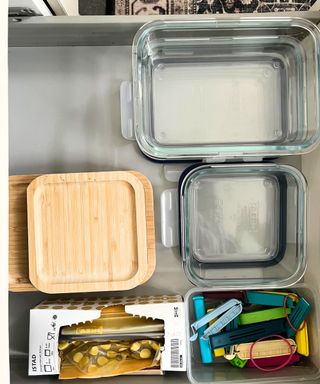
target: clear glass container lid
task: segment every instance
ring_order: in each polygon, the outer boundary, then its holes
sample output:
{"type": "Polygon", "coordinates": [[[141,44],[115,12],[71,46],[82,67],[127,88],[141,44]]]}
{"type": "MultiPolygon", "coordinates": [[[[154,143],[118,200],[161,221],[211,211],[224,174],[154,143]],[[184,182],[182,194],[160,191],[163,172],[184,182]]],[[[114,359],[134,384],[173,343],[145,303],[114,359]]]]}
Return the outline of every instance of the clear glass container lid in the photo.
{"type": "Polygon", "coordinates": [[[240,287],[247,283],[266,286],[276,284],[280,287],[293,284],[303,276],[306,264],[305,251],[306,184],[303,176],[298,170],[290,166],[271,164],[235,164],[231,165],[202,165],[189,168],[182,177],[180,188],[181,250],[186,274],[193,283],[202,286],[229,286],[240,287]]]}
{"type": "Polygon", "coordinates": [[[319,140],[319,67],[320,37],[319,29],[309,21],[297,18],[280,18],[241,18],[233,20],[158,21],[147,24],[138,31],[133,44],[133,83],[135,136],[141,149],[148,157],[161,160],[191,159],[209,157],[223,158],[262,157],[301,153],[311,150],[319,140]]]}

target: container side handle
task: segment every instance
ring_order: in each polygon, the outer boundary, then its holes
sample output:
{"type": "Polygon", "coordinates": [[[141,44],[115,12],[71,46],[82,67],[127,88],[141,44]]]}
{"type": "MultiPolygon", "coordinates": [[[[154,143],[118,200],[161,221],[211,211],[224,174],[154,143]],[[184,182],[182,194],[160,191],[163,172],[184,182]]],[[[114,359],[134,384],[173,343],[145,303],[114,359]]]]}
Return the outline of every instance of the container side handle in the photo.
{"type": "Polygon", "coordinates": [[[178,193],[176,188],[174,189],[169,189],[162,192],[160,201],[161,205],[161,238],[162,244],[166,247],[173,247],[179,245],[179,229],[178,206],[178,193]]]}
{"type": "Polygon", "coordinates": [[[135,136],[133,122],[133,109],[132,86],[132,81],[122,81],[120,87],[120,99],[121,121],[121,132],[123,137],[128,140],[135,140],[135,136]]]}

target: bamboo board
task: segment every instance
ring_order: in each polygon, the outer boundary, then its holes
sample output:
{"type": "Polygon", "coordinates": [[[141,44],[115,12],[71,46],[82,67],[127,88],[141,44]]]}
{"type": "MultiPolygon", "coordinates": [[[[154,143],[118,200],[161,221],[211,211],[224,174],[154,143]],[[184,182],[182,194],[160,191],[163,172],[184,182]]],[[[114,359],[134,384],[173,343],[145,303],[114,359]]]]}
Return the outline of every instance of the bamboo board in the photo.
{"type": "MultiPolygon", "coordinates": [[[[33,182],[29,189],[30,200],[29,213],[29,229],[30,277],[37,288],[48,293],[123,290],[132,288],[148,280],[154,272],[156,260],[155,255],[154,218],[152,186],[147,178],[139,173],[132,171],[128,172],[107,172],[53,175],[43,175],[33,182]]],[[[35,289],[28,279],[26,221],[17,220],[16,215],[26,217],[26,200],[25,193],[28,183],[37,176],[13,176],[9,178],[10,190],[10,216],[16,224],[14,231],[10,226],[11,245],[9,257],[10,290],[19,291],[35,289]],[[14,233],[21,232],[20,242],[16,241],[14,233]]]]}
{"type": "Polygon", "coordinates": [[[14,292],[23,291],[35,291],[36,289],[31,283],[29,279],[28,260],[28,244],[27,221],[27,197],[26,193],[28,185],[38,176],[36,175],[25,175],[23,176],[10,176],[9,179],[9,258],[8,262],[9,272],[9,290],[14,292]]]}

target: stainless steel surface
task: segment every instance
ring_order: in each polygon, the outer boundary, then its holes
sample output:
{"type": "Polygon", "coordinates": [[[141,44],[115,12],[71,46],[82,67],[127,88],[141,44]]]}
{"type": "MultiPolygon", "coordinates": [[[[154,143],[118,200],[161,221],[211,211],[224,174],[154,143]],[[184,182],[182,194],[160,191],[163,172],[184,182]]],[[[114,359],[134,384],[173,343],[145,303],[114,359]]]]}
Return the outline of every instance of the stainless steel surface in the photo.
{"type": "MultiPolygon", "coordinates": [[[[144,24],[153,20],[164,19],[175,20],[178,16],[136,16],[132,17],[124,16],[87,16],[83,17],[71,16],[66,17],[62,16],[54,17],[35,17],[27,18],[18,23],[12,22],[9,23],[9,33],[8,38],[9,46],[31,47],[38,46],[68,46],[73,45],[82,46],[89,45],[93,46],[116,45],[131,45],[134,36],[138,29],[144,24]]],[[[320,22],[320,13],[315,11],[310,11],[306,12],[279,12],[279,14],[254,14],[253,17],[272,17],[295,16],[307,18],[315,23],[320,22]]],[[[214,18],[221,19],[225,18],[234,19],[240,17],[235,14],[222,15],[217,14],[214,18]]],[[[199,15],[191,17],[194,19],[207,19],[208,15],[199,15]]],[[[188,16],[179,16],[178,20],[188,19],[188,16]]]]}
{"type": "Polygon", "coordinates": [[[29,8],[23,7],[9,7],[9,17],[26,17],[37,16],[37,13],[33,10],[29,8]]]}

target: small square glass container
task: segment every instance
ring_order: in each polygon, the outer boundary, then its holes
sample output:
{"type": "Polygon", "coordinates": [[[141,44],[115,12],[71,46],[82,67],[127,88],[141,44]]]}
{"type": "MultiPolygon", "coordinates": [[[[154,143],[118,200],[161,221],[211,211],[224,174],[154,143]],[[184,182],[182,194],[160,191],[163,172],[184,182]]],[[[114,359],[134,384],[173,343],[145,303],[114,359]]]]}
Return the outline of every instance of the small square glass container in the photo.
{"type": "Polygon", "coordinates": [[[320,36],[319,29],[312,23],[304,19],[283,17],[275,18],[241,18],[234,20],[209,20],[157,21],[145,25],[136,34],[133,45],[133,87],[135,136],[140,148],[148,157],[158,160],[179,160],[183,159],[263,157],[302,153],[312,150],[319,140],[319,56],[320,36]]]}
{"type": "Polygon", "coordinates": [[[305,247],[306,183],[301,173],[291,166],[265,163],[261,164],[200,165],[189,167],[181,177],[180,190],[181,250],[185,272],[190,281],[199,286],[224,286],[241,287],[245,284],[268,286],[275,285],[282,287],[294,284],[303,276],[306,265],[305,247]]]}

